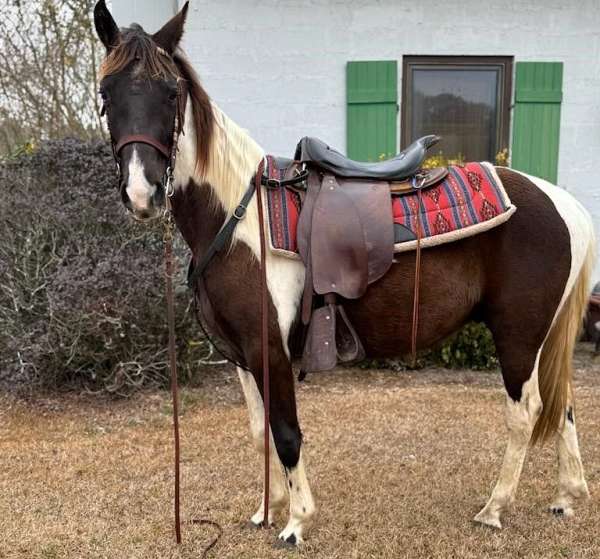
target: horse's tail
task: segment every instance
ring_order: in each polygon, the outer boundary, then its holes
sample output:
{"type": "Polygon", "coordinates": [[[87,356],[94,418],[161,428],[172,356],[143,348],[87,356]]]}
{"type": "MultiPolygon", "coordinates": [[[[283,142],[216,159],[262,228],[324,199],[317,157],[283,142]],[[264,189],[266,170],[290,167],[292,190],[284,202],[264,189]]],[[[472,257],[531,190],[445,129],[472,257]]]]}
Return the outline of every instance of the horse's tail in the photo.
{"type": "Polygon", "coordinates": [[[587,244],[587,250],[575,282],[551,328],[544,343],[539,361],[538,378],[540,395],[543,403],[542,412],[535,426],[532,436],[532,443],[543,442],[555,434],[565,417],[567,401],[572,392],[573,364],[573,354],[585,313],[587,309],[590,291],[590,280],[595,260],[595,242],[593,226],[587,214],[589,225],[586,238],[579,241],[587,244]]]}

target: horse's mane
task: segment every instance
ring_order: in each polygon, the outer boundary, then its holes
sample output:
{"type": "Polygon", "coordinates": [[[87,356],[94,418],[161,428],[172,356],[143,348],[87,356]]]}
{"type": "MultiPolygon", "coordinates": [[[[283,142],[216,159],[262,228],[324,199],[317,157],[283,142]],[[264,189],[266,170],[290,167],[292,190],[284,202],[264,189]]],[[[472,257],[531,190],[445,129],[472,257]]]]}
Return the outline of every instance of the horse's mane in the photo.
{"type": "Polygon", "coordinates": [[[100,79],[106,76],[118,73],[133,64],[132,72],[136,78],[152,80],[182,78],[186,81],[189,95],[191,100],[196,137],[196,170],[201,173],[205,170],[208,164],[211,145],[213,138],[215,119],[210,98],[201,85],[198,76],[181,51],[177,50],[172,57],[154,42],[151,36],[144,32],[140,26],[135,24],[128,28],[121,30],[119,43],[113,48],[101,64],[100,71],[100,79]]]}

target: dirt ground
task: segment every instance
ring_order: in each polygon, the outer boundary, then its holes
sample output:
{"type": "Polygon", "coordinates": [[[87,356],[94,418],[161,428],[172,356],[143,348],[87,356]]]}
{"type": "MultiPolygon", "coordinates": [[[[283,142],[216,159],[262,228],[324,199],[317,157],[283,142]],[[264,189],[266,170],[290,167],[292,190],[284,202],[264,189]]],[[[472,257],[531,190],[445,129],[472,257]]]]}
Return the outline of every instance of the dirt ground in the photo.
{"type": "MultiPolygon", "coordinates": [[[[319,511],[305,545],[298,551],[279,550],[272,545],[285,520],[280,518],[276,530],[258,531],[244,527],[260,499],[261,463],[250,442],[246,410],[235,374],[231,370],[205,377],[197,388],[183,390],[182,445],[182,506],[184,519],[209,518],[220,523],[225,533],[208,557],[247,558],[363,558],[600,557],[600,364],[589,359],[591,345],[579,346],[576,362],[577,415],[582,452],[592,499],[577,506],[575,519],[555,519],[547,511],[556,487],[556,457],[552,445],[532,449],[528,456],[515,506],[504,518],[504,530],[498,531],[474,525],[471,520],[490,494],[501,462],[506,438],[503,416],[504,395],[498,372],[449,371],[440,369],[410,372],[343,370],[310,378],[298,388],[307,469],[319,511]]],[[[128,400],[110,401],[89,396],[55,396],[26,401],[0,396],[0,557],[43,559],[72,558],[198,558],[215,531],[209,527],[184,525],[181,549],[172,542],[172,455],[170,401],[168,392],[139,394],[128,400]]]]}

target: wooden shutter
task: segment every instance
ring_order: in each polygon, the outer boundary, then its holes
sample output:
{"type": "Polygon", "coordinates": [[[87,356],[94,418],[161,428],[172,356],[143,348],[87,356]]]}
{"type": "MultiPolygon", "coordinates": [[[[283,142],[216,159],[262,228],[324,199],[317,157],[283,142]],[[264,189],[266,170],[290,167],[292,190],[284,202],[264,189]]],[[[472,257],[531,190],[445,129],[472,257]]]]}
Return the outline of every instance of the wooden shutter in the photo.
{"type": "Polygon", "coordinates": [[[513,137],[511,157],[512,167],[555,183],[557,178],[560,124],[560,114],[562,95],[563,64],[559,62],[518,62],[516,66],[515,99],[513,122],[513,137]]]}
{"type": "Polygon", "coordinates": [[[397,140],[397,61],[362,61],[360,62],[348,62],[347,67],[347,156],[353,159],[373,162],[396,155],[397,140]]]}

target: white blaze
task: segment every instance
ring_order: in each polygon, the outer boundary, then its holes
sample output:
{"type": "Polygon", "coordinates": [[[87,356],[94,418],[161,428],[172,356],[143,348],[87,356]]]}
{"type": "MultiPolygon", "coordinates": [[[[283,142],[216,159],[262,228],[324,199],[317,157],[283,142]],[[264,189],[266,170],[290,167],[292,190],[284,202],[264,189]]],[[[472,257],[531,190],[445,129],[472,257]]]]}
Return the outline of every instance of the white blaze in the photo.
{"type": "Polygon", "coordinates": [[[146,210],[150,208],[150,202],[155,192],[156,187],[147,181],[144,171],[144,167],[142,162],[138,155],[137,148],[134,146],[132,158],[129,163],[128,171],[129,173],[126,192],[131,202],[133,210],[146,210]]]}

